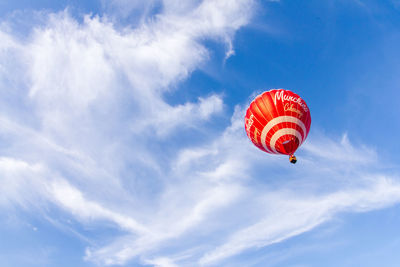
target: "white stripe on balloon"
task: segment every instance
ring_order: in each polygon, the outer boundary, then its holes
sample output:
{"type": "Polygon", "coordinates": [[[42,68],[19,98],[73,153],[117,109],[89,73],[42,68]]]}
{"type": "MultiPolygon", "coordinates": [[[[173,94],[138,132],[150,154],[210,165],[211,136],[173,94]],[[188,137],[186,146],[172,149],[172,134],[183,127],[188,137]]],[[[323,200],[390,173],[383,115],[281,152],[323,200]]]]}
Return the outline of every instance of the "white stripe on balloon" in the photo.
{"type": "Polygon", "coordinates": [[[291,131],[295,130],[295,134],[299,139],[299,146],[302,142],[304,136],[305,139],[306,133],[306,128],[303,122],[297,118],[292,116],[280,116],[271,120],[266,124],[261,133],[261,141],[264,148],[267,152],[275,154],[280,154],[276,151],[275,144],[277,140],[278,140],[280,136],[276,138],[274,143],[272,146],[272,139],[278,132],[282,133],[284,132],[281,131],[285,129],[281,129],[275,133],[271,139],[270,146],[272,148],[272,152],[268,147],[266,144],[266,138],[269,131],[275,126],[280,123],[285,122],[290,122],[294,123],[299,126],[302,130],[303,132],[303,137],[300,133],[300,132],[295,129],[289,128],[291,131]]]}
{"type": "Polygon", "coordinates": [[[299,140],[299,144],[303,143],[302,142],[302,137],[301,133],[297,130],[292,128],[283,128],[285,129],[281,129],[274,133],[274,134],[271,138],[270,142],[270,146],[275,153],[279,153],[276,149],[276,143],[278,139],[284,135],[291,134],[289,135],[293,135],[292,131],[294,130],[295,131],[294,136],[296,136],[299,140]]]}

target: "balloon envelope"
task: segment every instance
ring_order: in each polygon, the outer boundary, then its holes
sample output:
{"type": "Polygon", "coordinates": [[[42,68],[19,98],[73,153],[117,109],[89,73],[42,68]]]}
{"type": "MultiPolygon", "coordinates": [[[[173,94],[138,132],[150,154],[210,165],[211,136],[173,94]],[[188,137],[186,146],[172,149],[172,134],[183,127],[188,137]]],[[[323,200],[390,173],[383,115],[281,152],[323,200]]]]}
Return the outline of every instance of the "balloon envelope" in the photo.
{"type": "Polygon", "coordinates": [[[277,154],[283,154],[290,155],[294,153],[297,149],[305,140],[309,132],[311,123],[311,117],[309,109],[305,101],[296,94],[288,90],[282,89],[272,89],[257,96],[251,103],[247,110],[245,118],[245,127],[247,135],[256,147],[268,153],[277,154]]]}

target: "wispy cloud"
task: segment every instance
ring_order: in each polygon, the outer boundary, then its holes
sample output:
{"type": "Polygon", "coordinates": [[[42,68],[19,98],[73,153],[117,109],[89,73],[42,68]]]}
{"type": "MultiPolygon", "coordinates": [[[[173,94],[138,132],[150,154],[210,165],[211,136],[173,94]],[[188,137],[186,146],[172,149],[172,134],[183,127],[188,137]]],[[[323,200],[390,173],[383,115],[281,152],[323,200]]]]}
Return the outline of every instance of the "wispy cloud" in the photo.
{"type": "MultiPolygon", "coordinates": [[[[78,222],[100,229],[111,224],[117,233],[106,241],[93,238],[86,251],[85,259],[103,264],[125,264],[131,260],[156,266],[185,266],[219,264],[246,250],[275,243],[310,230],[341,212],[363,212],[399,202],[400,188],[396,178],[374,167],[381,163],[377,154],[371,147],[352,144],[345,134],[341,140],[334,140],[323,135],[312,135],[299,154],[299,164],[290,167],[286,159],[268,155],[254,148],[247,139],[243,127],[243,107],[237,105],[228,128],[203,136],[208,129],[207,122],[224,111],[223,97],[212,92],[197,96],[197,101],[171,105],[163,96],[211,57],[202,40],[209,39],[226,44],[228,57],[233,53],[232,41],[236,31],[250,21],[255,2],[249,0],[191,1],[183,6],[177,1],[156,2],[163,6],[151,20],[145,20],[135,28],[117,28],[109,18],[87,16],[80,23],[67,12],[46,15],[46,23],[36,26],[27,38],[21,39],[3,23],[0,29],[0,139],[2,146],[0,165],[2,187],[0,197],[1,208],[24,207],[46,214],[48,205],[65,213],[78,222]]],[[[121,7],[131,5],[124,1],[112,1],[121,7]]]]}
{"type": "Polygon", "coordinates": [[[370,184],[367,188],[361,189],[354,188],[320,196],[311,194],[308,196],[301,196],[292,191],[288,192],[284,191],[264,192],[268,196],[264,198],[264,214],[266,215],[254,224],[239,230],[231,235],[225,243],[212,251],[205,254],[200,260],[200,264],[205,265],[215,263],[224,259],[238,254],[247,249],[264,247],[279,242],[308,231],[325,222],[329,221],[334,216],[341,212],[363,212],[395,204],[400,201],[400,183],[386,177],[379,176],[372,178],[370,184]]]}

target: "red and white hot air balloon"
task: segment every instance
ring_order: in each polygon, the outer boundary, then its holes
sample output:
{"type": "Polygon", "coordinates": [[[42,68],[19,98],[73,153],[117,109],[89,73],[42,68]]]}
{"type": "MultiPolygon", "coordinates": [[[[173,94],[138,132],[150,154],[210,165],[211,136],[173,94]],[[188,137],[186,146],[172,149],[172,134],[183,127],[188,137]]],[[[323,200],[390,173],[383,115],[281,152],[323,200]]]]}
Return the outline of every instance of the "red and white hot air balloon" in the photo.
{"type": "Polygon", "coordinates": [[[245,118],[245,128],[248,136],[255,146],[268,153],[275,154],[284,154],[290,156],[289,160],[293,163],[297,161],[294,153],[297,149],[306,139],[310,129],[311,123],[311,117],[309,109],[305,101],[296,94],[288,90],[282,89],[272,89],[257,96],[251,103],[247,110],[245,118]]]}

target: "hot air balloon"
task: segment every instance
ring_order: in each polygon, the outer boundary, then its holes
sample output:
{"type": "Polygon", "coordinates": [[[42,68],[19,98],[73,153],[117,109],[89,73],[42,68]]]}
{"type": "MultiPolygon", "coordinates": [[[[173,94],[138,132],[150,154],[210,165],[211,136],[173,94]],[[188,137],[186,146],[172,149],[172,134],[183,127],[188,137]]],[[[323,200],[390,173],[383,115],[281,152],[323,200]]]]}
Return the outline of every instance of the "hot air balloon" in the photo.
{"type": "Polygon", "coordinates": [[[282,89],[272,89],[259,95],[250,103],[245,116],[245,128],[247,135],[254,145],[263,151],[268,153],[289,155],[289,161],[295,164],[297,160],[294,154],[297,149],[306,139],[310,129],[311,123],[311,117],[309,109],[305,101],[296,94],[288,90],[282,89]]]}

